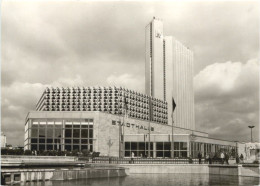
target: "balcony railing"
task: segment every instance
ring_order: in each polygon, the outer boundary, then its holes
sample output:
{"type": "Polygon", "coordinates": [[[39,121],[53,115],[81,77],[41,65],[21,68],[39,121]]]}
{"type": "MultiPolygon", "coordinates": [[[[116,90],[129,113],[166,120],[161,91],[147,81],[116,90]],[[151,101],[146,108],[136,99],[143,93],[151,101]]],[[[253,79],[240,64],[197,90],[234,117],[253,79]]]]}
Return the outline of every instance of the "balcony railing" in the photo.
{"type": "MultiPolygon", "coordinates": [[[[126,158],[108,157],[94,157],[92,160],[93,163],[101,163],[120,164],[199,164],[199,159],[179,158],[173,158],[175,159],[167,158],[126,158]]],[[[201,159],[201,164],[205,164],[208,163],[205,159],[201,159]]],[[[220,162],[215,162],[218,163],[220,162]]]]}

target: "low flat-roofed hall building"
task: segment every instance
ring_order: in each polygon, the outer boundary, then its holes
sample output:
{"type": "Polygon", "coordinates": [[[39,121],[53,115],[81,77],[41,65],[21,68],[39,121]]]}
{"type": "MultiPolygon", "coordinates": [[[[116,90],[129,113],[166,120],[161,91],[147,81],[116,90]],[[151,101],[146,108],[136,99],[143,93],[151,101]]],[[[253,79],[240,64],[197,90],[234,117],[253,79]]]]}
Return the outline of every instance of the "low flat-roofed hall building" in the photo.
{"type": "MultiPolygon", "coordinates": [[[[29,112],[26,119],[25,128],[25,138],[24,145],[25,149],[41,151],[42,150],[56,150],[67,151],[88,149],[92,152],[100,152],[101,155],[119,156],[120,148],[120,143],[119,138],[123,136],[123,145],[121,149],[124,156],[129,157],[132,152],[137,156],[144,156],[148,151],[148,143],[149,125],[150,127],[150,148],[152,157],[171,157],[172,126],[156,121],[150,121],[149,116],[145,114],[141,117],[136,113],[130,117],[130,106],[135,109],[133,104],[138,105],[142,103],[145,111],[155,110],[158,108],[145,108],[151,106],[146,102],[135,100],[131,106],[130,95],[125,108],[124,103],[125,98],[120,93],[120,89],[111,87],[112,95],[107,99],[108,103],[112,103],[111,107],[106,107],[104,95],[102,92],[100,97],[95,99],[94,90],[110,90],[109,86],[108,88],[90,88],[93,95],[89,97],[91,107],[89,109],[87,103],[84,107],[83,103],[88,102],[83,99],[84,88],[76,88],[60,89],[59,94],[55,93],[58,89],[46,89],[36,107],[36,111],[29,112]],[[69,96],[62,96],[63,92],[70,90],[69,96]],[[118,98],[116,103],[116,97],[112,94],[118,89],[118,98]],[[126,108],[127,106],[127,114],[122,114],[126,108]],[[75,96],[80,91],[81,97],[75,96]],[[96,100],[99,100],[96,107],[96,100]],[[79,99],[76,103],[74,99],[79,99]],[[115,107],[117,102],[119,107],[115,107]],[[96,108],[96,111],[91,110],[96,108]],[[117,110],[115,108],[122,108],[117,110]]],[[[236,143],[232,142],[208,138],[208,134],[203,132],[178,127],[174,127],[174,134],[173,138],[174,144],[174,157],[186,157],[190,155],[196,157],[199,151],[205,154],[208,152],[216,152],[222,149],[235,149],[236,143]]],[[[159,100],[155,100],[159,103],[164,103],[159,100]]],[[[144,99],[149,101],[149,96],[144,99]]]]}

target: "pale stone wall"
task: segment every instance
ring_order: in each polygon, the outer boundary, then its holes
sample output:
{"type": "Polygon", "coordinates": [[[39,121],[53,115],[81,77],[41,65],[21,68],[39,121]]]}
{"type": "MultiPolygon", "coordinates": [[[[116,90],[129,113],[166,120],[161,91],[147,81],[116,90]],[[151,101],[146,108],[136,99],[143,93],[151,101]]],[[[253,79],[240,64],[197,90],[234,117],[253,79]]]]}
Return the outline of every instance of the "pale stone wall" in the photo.
{"type": "Polygon", "coordinates": [[[40,181],[53,180],[65,180],[89,178],[102,178],[107,177],[105,178],[114,177],[120,177],[129,175],[129,171],[125,168],[115,167],[110,167],[112,168],[94,169],[96,168],[86,169],[63,169],[59,170],[51,169],[19,169],[1,170],[2,175],[4,180],[5,180],[5,184],[12,184],[22,182],[40,181]]]}
{"type": "Polygon", "coordinates": [[[138,174],[142,173],[146,174],[153,173],[157,174],[164,173],[202,173],[207,174],[209,173],[209,169],[208,165],[201,165],[195,164],[197,165],[187,164],[160,164],[162,165],[154,164],[149,164],[151,165],[143,164],[135,164],[125,165],[123,164],[119,166],[121,166],[129,169],[130,174],[138,174]]]}
{"type": "MultiPolygon", "coordinates": [[[[149,133],[148,129],[150,124],[151,130],[151,140],[156,141],[170,141],[172,132],[172,127],[168,125],[161,124],[149,122],[148,121],[129,118],[125,119],[120,116],[97,111],[92,111],[86,112],[82,111],[78,112],[67,111],[58,112],[60,111],[49,112],[41,111],[29,112],[27,119],[80,119],[90,118],[94,119],[93,134],[93,151],[98,152],[102,155],[119,156],[119,122],[124,123],[122,130],[125,135],[125,141],[143,141],[144,135],[149,133]]],[[[174,141],[181,141],[190,142],[190,134],[194,134],[196,137],[192,140],[197,142],[227,145],[235,146],[235,143],[231,141],[226,141],[212,138],[208,138],[208,134],[198,131],[194,131],[182,128],[174,127],[174,141]]]]}

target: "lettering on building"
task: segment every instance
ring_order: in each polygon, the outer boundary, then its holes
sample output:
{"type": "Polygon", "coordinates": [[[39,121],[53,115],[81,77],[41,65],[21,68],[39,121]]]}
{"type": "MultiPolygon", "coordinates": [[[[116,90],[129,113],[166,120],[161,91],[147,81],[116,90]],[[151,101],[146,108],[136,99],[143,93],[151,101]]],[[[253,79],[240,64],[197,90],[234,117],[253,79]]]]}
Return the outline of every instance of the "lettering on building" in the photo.
{"type": "MultiPolygon", "coordinates": [[[[122,125],[120,126],[125,126],[129,128],[132,128],[140,130],[149,130],[149,127],[144,126],[139,124],[127,123],[122,123],[119,121],[112,120],[112,125],[117,126],[122,125]]],[[[154,131],[154,127],[151,127],[151,131],[154,131]]]]}

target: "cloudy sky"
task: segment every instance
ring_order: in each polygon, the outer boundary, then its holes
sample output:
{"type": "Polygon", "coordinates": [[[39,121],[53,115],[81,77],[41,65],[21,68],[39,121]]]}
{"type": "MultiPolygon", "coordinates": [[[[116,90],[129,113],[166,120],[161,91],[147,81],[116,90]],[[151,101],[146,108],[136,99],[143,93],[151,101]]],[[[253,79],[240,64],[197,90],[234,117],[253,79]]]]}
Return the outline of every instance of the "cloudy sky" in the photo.
{"type": "Polygon", "coordinates": [[[46,86],[96,86],[121,85],[144,93],[145,45],[145,27],[154,16],[163,19],[164,25],[164,35],[172,35],[194,51],[194,76],[196,129],[208,132],[213,137],[234,140],[246,141],[250,140],[250,131],[247,125],[255,125],[254,134],[254,139],[258,140],[259,122],[259,6],[258,1],[227,1],[213,2],[205,1],[163,2],[96,2],[78,1],[48,2],[29,2],[2,1],[1,12],[1,75],[2,84],[1,89],[1,129],[6,134],[8,143],[15,145],[23,145],[24,122],[28,111],[35,109],[35,105],[46,86]]]}

